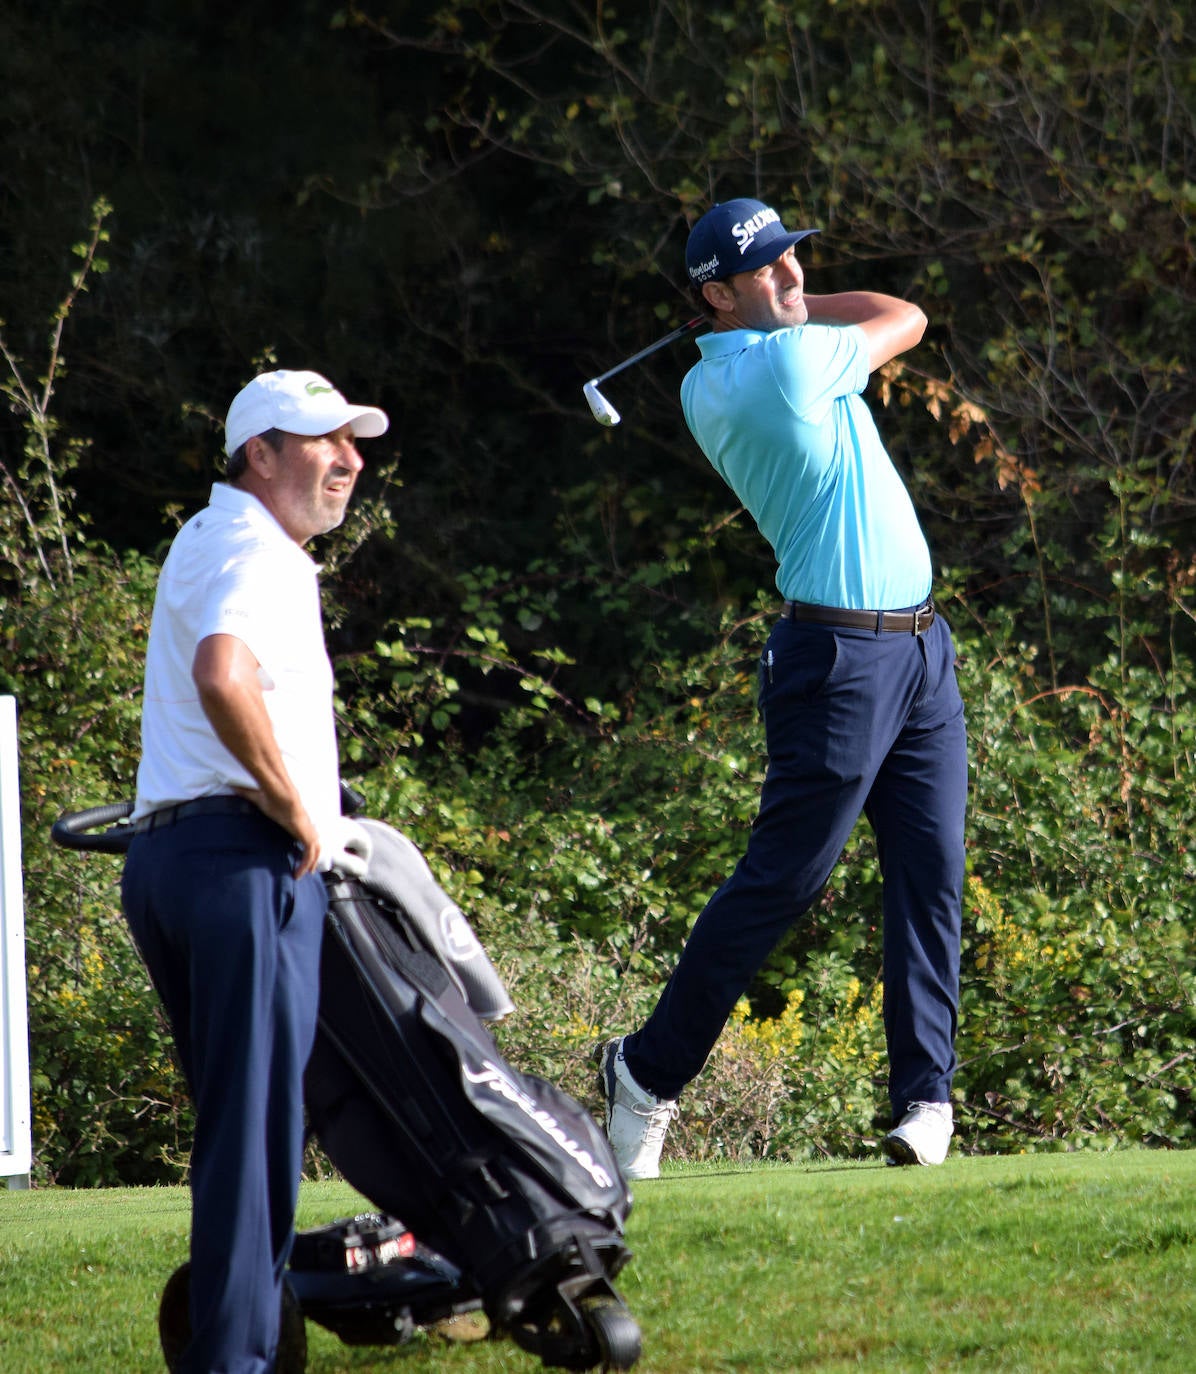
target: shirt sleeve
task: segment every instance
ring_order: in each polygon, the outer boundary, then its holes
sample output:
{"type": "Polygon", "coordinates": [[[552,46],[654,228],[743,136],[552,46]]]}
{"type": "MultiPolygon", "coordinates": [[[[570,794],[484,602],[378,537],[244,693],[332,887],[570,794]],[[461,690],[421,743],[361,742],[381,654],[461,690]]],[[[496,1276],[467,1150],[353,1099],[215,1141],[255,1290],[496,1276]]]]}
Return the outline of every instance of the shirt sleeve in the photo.
{"type": "Polygon", "coordinates": [[[870,373],[867,338],[857,326],[807,325],[773,332],[765,340],[773,377],[795,416],[803,422],[816,425],[823,422],[837,399],[865,391],[870,373]]]}
{"type": "Polygon", "coordinates": [[[271,674],[276,653],[275,640],[286,617],[283,613],[294,601],[295,589],[292,581],[288,587],[285,572],[269,555],[251,555],[228,560],[206,590],[196,641],[215,634],[226,634],[241,640],[253,653],[262,669],[271,674]]]}

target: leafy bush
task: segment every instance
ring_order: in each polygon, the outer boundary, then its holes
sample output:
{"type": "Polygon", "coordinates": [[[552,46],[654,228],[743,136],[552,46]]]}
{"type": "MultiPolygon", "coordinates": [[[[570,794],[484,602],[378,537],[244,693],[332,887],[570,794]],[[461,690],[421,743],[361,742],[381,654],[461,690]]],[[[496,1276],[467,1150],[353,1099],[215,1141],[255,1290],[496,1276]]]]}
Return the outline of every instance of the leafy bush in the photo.
{"type": "Polygon", "coordinates": [[[103,856],[67,854],[50,844],[50,826],[61,812],[130,797],[139,751],[139,702],[148,620],[156,569],[138,557],[119,558],[101,549],[76,550],[69,584],[41,579],[9,594],[0,669],[0,689],[18,699],[30,1036],[37,1179],[75,1186],[177,1179],[188,1149],[190,1114],[158,1005],[119,910],[119,861],[103,856]]]}
{"type": "MultiPolygon", "coordinates": [[[[973,763],[957,1097],[961,1147],[986,1151],[1188,1141],[1195,1036],[1192,945],[1178,895],[1191,880],[1191,765],[1196,719],[1175,684],[1191,677],[1192,660],[1173,653],[1164,672],[1114,656],[1075,687],[1051,688],[1032,646],[1017,638],[1012,615],[982,620],[959,598],[954,607],[973,763]]],[[[587,734],[548,710],[508,714],[504,729],[466,759],[450,749],[425,761],[414,791],[404,769],[389,788],[384,767],[366,790],[438,858],[443,880],[473,915],[516,991],[521,1013],[503,1033],[515,1059],[550,1073],[597,1107],[589,1057],[600,1038],[638,1023],[651,1007],[693,918],[741,853],[760,783],[762,734],[754,714],[754,661],[768,621],[761,613],[713,627],[707,651],[683,662],[657,663],[616,713],[596,711],[587,734]]],[[[870,835],[861,824],[814,912],[780,945],[693,1086],[672,1146],[688,1154],[851,1152],[870,1147],[887,1114],[883,1033],[880,1022],[879,876],[870,835]]]]}
{"type": "MultiPolygon", "coordinates": [[[[408,654],[401,635],[342,671],[342,737],[371,810],[413,835],[494,954],[520,1009],[498,1036],[515,1062],[555,1079],[596,1108],[591,1053],[601,1039],[638,1023],[652,1006],[693,918],[741,853],[763,769],[753,664],[768,622],[762,606],[710,626],[704,653],[643,667],[635,690],[615,705],[590,701],[579,714],[558,686],[515,663],[498,616],[484,642],[466,637],[457,671],[452,655],[408,654]],[[426,704],[451,705],[484,659],[490,676],[523,683],[526,702],[478,745],[435,728],[426,704]],[[415,754],[403,748],[420,723],[434,736],[415,754]]],[[[1134,665],[1114,653],[1074,688],[1047,687],[1033,646],[1017,637],[1013,616],[978,620],[959,599],[954,606],[973,762],[957,1102],[961,1148],[989,1151],[1189,1142],[1196,1035],[1191,937],[1181,896],[1191,882],[1193,714],[1184,691],[1192,660],[1176,651],[1166,662],[1134,665]]],[[[77,556],[72,594],[37,580],[10,604],[0,687],[20,696],[39,1176],[69,1183],[176,1177],[187,1148],[189,1118],[160,1017],[118,913],[115,861],[50,853],[46,832],[57,811],[125,794],[136,765],[137,696],[153,568],[90,548],[77,556]]],[[[861,825],[816,909],[777,950],[687,1096],[670,1148],[691,1156],[843,1154],[869,1149],[883,1123],[885,1062],[879,1015],[878,881],[872,838],[861,825]]],[[[448,627],[411,627],[426,648],[448,627]]]]}

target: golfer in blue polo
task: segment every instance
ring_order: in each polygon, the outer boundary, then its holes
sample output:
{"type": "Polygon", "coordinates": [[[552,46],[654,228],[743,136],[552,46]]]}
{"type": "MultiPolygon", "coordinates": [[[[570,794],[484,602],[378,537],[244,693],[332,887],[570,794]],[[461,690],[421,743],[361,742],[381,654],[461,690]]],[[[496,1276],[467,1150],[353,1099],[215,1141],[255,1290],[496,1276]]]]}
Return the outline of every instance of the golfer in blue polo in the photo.
{"type": "Polygon", "coordinates": [[[884,1010],[893,1128],[882,1142],[890,1163],[932,1165],[944,1161],[953,1129],[950,1096],[954,1072],[967,780],[966,733],[949,629],[931,600],[931,559],[911,501],[862,397],[873,371],[918,344],[928,321],[917,305],[871,291],[807,295],[796,246],[814,230],[787,231],[775,209],[755,199],[737,199],[716,205],[693,226],[685,253],[691,283],[714,327],[697,341],[702,357],[684,378],[680,395],[687,424],[708,459],[751,514],[775,553],[783,605],[760,661],[760,701],[769,759],[759,807],[744,857],[702,911],[652,1015],[639,1030],[604,1045],[599,1056],[608,1135],[627,1178],[656,1178],[664,1136],[683,1088],[700,1072],[731,1011],[774,946],[819,896],[862,811],[874,829],[883,879],[884,1010]]]}

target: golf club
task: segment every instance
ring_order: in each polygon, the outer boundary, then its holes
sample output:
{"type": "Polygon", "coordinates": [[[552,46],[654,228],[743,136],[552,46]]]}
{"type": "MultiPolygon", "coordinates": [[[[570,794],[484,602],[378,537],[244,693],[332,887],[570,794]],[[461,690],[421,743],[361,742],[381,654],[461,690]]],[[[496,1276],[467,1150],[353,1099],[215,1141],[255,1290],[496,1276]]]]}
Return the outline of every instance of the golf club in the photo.
{"type": "Polygon", "coordinates": [[[652,344],[641,350],[614,367],[587,382],[582,389],[585,398],[595,419],[607,426],[617,425],[621,418],[619,412],[607,401],[598,388],[601,383],[683,336],[696,330],[707,322],[703,315],[691,319],[652,344]]]}

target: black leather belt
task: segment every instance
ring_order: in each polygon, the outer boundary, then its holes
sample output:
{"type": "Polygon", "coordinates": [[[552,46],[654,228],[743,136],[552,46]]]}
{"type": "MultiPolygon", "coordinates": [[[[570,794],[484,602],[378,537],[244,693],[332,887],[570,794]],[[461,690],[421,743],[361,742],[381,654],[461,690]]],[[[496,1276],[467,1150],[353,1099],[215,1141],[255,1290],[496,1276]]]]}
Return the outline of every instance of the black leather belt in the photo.
{"type": "Polygon", "coordinates": [[[264,814],[255,804],[244,798],[228,795],[213,795],[192,800],[156,810],[134,822],[133,829],[135,833],[149,832],[190,816],[217,814],[264,814]]]}
{"type": "Polygon", "coordinates": [[[804,621],[839,627],[918,635],[924,633],[934,621],[936,612],[932,599],[911,612],[857,610],[789,601],[783,602],[782,617],[794,621],[804,621]]]}

